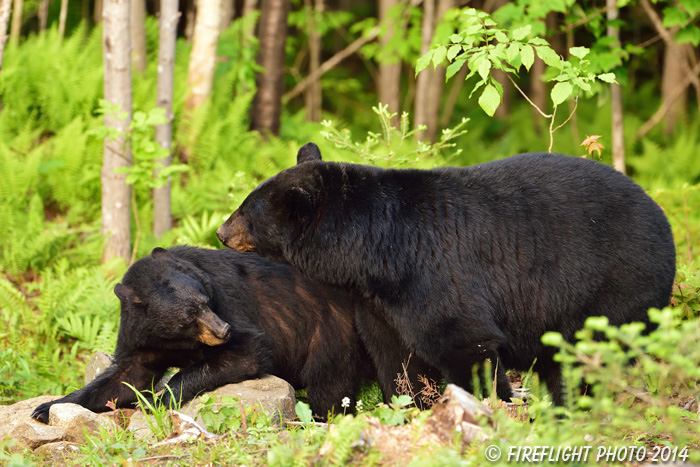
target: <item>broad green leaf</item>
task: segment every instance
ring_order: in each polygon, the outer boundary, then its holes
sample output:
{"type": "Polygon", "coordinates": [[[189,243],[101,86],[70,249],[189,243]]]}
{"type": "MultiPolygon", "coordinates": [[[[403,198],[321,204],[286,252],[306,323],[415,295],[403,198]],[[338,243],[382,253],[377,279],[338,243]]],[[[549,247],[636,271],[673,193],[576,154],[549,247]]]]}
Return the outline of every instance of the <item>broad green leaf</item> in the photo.
{"type": "Polygon", "coordinates": [[[700,0],[679,0],[678,5],[683,7],[690,16],[695,15],[700,9],[700,0]]]}
{"type": "Polygon", "coordinates": [[[434,50],[429,50],[428,52],[417,60],[416,67],[416,75],[421,71],[427,67],[430,63],[432,59],[433,54],[434,50]]]}
{"type": "Polygon", "coordinates": [[[484,59],[481,63],[478,69],[478,72],[482,79],[482,80],[486,81],[488,79],[489,75],[492,65],[491,66],[491,61],[487,59],[484,59]]]}
{"type": "Polygon", "coordinates": [[[474,93],[483,86],[488,83],[485,81],[478,81],[470,93],[469,98],[470,99],[471,99],[474,93]]]}
{"type": "Polygon", "coordinates": [[[462,46],[457,44],[455,44],[450,47],[447,51],[447,52],[446,56],[449,61],[453,61],[456,56],[462,51],[462,46]]]}
{"type": "Polygon", "coordinates": [[[495,39],[499,41],[497,42],[504,44],[508,42],[508,39],[506,35],[502,31],[498,31],[495,35],[495,39]]]}
{"type": "Polygon", "coordinates": [[[464,58],[460,58],[456,60],[447,67],[446,72],[446,81],[448,80],[456,74],[464,65],[466,61],[466,57],[464,58]]]}
{"type": "Polygon", "coordinates": [[[582,59],[587,55],[588,55],[590,51],[588,48],[584,47],[572,47],[568,50],[572,55],[580,59],[582,59]]]}
{"type": "Polygon", "coordinates": [[[523,45],[521,52],[521,57],[522,63],[526,68],[529,71],[531,67],[534,62],[534,50],[532,46],[528,45],[523,45]]]}
{"type": "Polygon", "coordinates": [[[529,39],[528,43],[532,45],[543,46],[550,46],[550,44],[544,38],[538,37],[534,37],[530,39],[529,39]]]}
{"type": "Polygon", "coordinates": [[[452,34],[450,37],[450,41],[453,43],[460,43],[462,42],[464,38],[461,35],[457,34],[452,34]]]}
{"type": "Polygon", "coordinates": [[[561,60],[558,54],[550,47],[548,45],[536,47],[536,51],[538,56],[543,60],[546,65],[557,68],[557,69],[561,69],[561,60]]]}
{"type": "Polygon", "coordinates": [[[615,77],[616,78],[614,73],[606,73],[598,75],[596,77],[602,81],[609,83],[615,83],[616,81],[615,77]]]}
{"type": "Polygon", "coordinates": [[[679,30],[675,35],[675,39],[679,44],[690,43],[694,46],[697,46],[700,42],[700,30],[696,25],[691,24],[679,30]]]}
{"type": "Polygon", "coordinates": [[[561,82],[556,84],[553,88],[551,92],[551,97],[554,105],[557,106],[569,98],[573,91],[573,88],[571,84],[567,82],[561,82]]]}
{"type": "Polygon", "coordinates": [[[513,34],[513,40],[520,41],[524,40],[531,32],[531,28],[530,24],[525,26],[521,27],[514,30],[512,34],[513,34]]]}
{"type": "Polygon", "coordinates": [[[488,84],[484,89],[478,101],[479,104],[486,114],[490,116],[493,116],[498,106],[500,105],[501,97],[496,88],[492,85],[488,84]]]}
{"type": "Polygon", "coordinates": [[[519,55],[520,51],[520,47],[519,43],[515,42],[513,42],[507,47],[506,52],[506,58],[507,62],[512,64],[514,59],[519,55]]]}
{"type": "Polygon", "coordinates": [[[434,51],[432,59],[433,66],[436,67],[442,63],[445,60],[446,56],[447,50],[445,46],[438,46],[434,51]]]}

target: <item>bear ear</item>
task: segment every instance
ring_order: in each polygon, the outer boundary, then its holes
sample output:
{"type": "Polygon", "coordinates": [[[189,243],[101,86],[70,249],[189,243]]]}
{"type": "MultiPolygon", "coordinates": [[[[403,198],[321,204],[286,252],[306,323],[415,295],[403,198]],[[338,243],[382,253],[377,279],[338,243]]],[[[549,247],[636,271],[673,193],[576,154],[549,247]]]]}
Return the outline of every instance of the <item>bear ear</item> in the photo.
{"type": "Polygon", "coordinates": [[[293,216],[299,218],[304,218],[309,216],[314,208],[314,202],[310,193],[306,190],[300,187],[294,187],[287,190],[284,195],[284,201],[286,210],[293,216]]]}
{"type": "Polygon", "coordinates": [[[156,259],[167,258],[171,258],[172,254],[167,250],[160,247],[157,247],[152,250],[151,255],[156,259]]]}
{"type": "Polygon", "coordinates": [[[124,302],[135,303],[141,303],[141,300],[136,295],[134,291],[130,287],[126,286],[121,283],[117,283],[114,288],[114,293],[120,300],[124,302]]]}
{"type": "Polygon", "coordinates": [[[311,161],[322,160],[321,154],[320,150],[318,146],[311,141],[300,148],[297,155],[297,165],[306,162],[311,161]]]}

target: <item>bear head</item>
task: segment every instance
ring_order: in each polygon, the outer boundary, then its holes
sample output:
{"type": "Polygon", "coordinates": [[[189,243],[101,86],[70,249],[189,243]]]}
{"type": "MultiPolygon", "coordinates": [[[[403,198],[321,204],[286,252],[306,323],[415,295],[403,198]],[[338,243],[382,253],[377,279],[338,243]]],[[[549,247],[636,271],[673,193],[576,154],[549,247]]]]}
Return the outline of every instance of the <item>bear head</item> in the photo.
{"type": "Polygon", "coordinates": [[[229,340],[232,328],[211,310],[210,306],[212,291],[205,278],[192,266],[176,258],[167,249],[155,248],[150,256],[144,257],[133,264],[126,273],[121,283],[116,284],[114,290],[121,303],[121,321],[120,336],[134,343],[133,347],[182,349],[195,348],[201,345],[213,346],[225,343],[229,340]]]}
{"type": "Polygon", "coordinates": [[[223,244],[235,250],[244,252],[254,251],[271,259],[285,261],[284,247],[295,239],[326,196],[324,167],[319,148],[313,143],[307,143],[298,152],[296,166],[289,168],[266,180],[250,193],[240,206],[217,230],[217,236],[223,244]]]}

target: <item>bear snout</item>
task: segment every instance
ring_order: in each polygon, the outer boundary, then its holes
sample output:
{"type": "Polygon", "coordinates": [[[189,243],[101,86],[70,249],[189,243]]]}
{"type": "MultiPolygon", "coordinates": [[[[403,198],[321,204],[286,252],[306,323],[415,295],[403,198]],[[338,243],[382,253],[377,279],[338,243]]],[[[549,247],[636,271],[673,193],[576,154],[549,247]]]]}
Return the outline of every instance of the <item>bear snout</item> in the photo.
{"type": "Polygon", "coordinates": [[[250,236],[243,218],[237,210],[233,215],[217,229],[216,234],[219,240],[226,246],[237,251],[244,252],[254,251],[255,249],[251,242],[250,236]]]}

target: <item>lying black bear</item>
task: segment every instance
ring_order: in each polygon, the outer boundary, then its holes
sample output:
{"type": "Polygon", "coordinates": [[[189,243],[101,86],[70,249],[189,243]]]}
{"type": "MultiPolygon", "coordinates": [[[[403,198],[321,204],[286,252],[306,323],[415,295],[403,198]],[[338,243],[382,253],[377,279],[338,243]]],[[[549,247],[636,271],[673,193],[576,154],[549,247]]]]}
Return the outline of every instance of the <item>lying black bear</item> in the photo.
{"type": "Polygon", "coordinates": [[[612,324],[647,320],[647,308],[667,306],[675,273],[675,250],[670,227],[661,209],[633,180],[598,162],[555,154],[525,154],[471,167],[427,170],[397,170],[322,161],[318,147],[311,142],[300,149],[295,165],[260,184],[216,232],[222,242],[233,249],[257,252],[266,257],[287,262],[305,274],[324,283],[348,287],[375,304],[375,314],[360,309],[356,324],[380,374],[394,371],[381,364],[396,347],[384,345],[392,338],[438,369],[449,381],[469,388],[471,366],[488,358],[497,363],[497,394],[507,400],[512,394],[504,369],[526,370],[532,365],[541,374],[557,403],[562,401],[560,368],[552,360],[553,351],[539,341],[545,331],[559,331],[570,341],[588,316],[607,316],[612,324]],[[376,321],[387,323],[393,335],[373,329],[376,321]]]}
{"type": "MultiPolygon", "coordinates": [[[[169,367],[182,368],[169,382],[176,400],[187,401],[199,393],[225,385],[270,374],[283,378],[296,388],[307,388],[309,403],[314,413],[324,418],[334,406],[338,412],[342,398],[355,396],[362,380],[375,377],[374,368],[354,328],[354,312],[347,293],[333,287],[319,285],[303,277],[287,265],[273,262],[252,253],[240,253],[229,250],[210,250],[187,247],[174,247],[168,250],[158,248],[132,265],[114,291],[121,301],[121,319],[114,363],[87,386],[61,399],[38,406],[31,416],[47,423],[50,405],[71,402],[97,412],[107,411],[106,402],[115,400],[118,407],[131,407],[136,399],[135,393],[121,382],[128,382],[140,391],[151,389],[169,367]]],[[[169,404],[170,396],[166,390],[164,403],[169,404]]]]}

